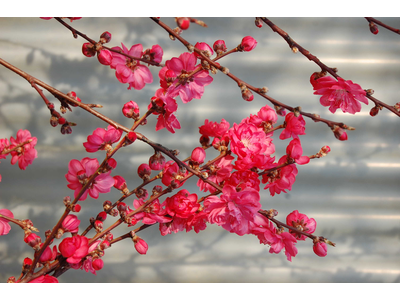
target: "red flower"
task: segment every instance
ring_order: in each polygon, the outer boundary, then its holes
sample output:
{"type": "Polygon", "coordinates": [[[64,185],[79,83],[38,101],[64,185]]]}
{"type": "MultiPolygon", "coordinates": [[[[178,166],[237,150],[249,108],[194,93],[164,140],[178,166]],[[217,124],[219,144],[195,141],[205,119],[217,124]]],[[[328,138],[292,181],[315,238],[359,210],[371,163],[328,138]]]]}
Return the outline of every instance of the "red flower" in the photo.
{"type": "MultiPolygon", "coordinates": [[[[315,232],[316,226],[317,225],[315,219],[311,218],[309,218],[304,214],[299,213],[297,209],[287,216],[286,220],[286,224],[290,226],[294,227],[300,231],[302,231],[311,234],[315,232]]],[[[295,232],[291,230],[288,231],[298,240],[305,240],[306,236],[295,232]]]]}
{"type": "Polygon", "coordinates": [[[295,160],[296,163],[301,165],[309,163],[310,159],[308,156],[302,156],[303,151],[301,145],[300,141],[298,138],[294,138],[289,144],[286,149],[287,156],[295,160]]]}
{"type": "Polygon", "coordinates": [[[200,204],[197,201],[197,194],[190,194],[185,188],[173,196],[169,197],[165,200],[166,206],[166,210],[169,215],[175,217],[183,218],[187,218],[192,215],[200,208],[200,204]]]}
{"type": "Polygon", "coordinates": [[[332,77],[328,76],[322,77],[315,79],[314,74],[312,74],[310,80],[316,95],[323,95],[320,99],[321,105],[325,106],[329,106],[329,110],[334,114],[339,107],[343,112],[354,114],[361,111],[361,102],[368,104],[368,99],[364,96],[366,96],[366,92],[362,89],[360,85],[354,83],[350,80],[345,80],[339,77],[337,81],[332,77]]]}
{"type": "Polygon", "coordinates": [[[33,160],[37,157],[37,150],[34,148],[37,142],[37,137],[31,137],[31,133],[27,130],[20,129],[17,133],[17,137],[15,140],[12,136],[10,139],[10,148],[13,148],[22,143],[26,141],[31,140],[31,142],[19,147],[14,151],[10,152],[12,156],[11,163],[13,166],[18,160],[18,165],[20,169],[25,170],[28,165],[32,164],[33,160]]]}
{"type": "Polygon", "coordinates": [[[221,119],[220,123],[215,122],[211,122],[207,119],[206,118],[205,123],[205,124],[199,127],[199,133],[203,135],[214,137],[222,137],[229,129],[230,125],[225,119],[221,119]]]}
{"type": "Polygon", "coordinates": [[[87,237],[78,235],[74,235],[76,236],[65,238],[59,245],[59,249],[62,255],[63,256],[67,258],[67,262],[72,264],[76,264],[80,262],[82,258],[86,256],[88,253],[89,248],[88,244],[89,240],[87,237]]]}
{"type": "Polygon", "coordinates": [[[55,277],[48,275],[42,275],[28,282],[31,283],[59,283],[58,279],[55,277]]]}
{"type": "Polygon", "coordinates": [[[297,117],[296,118],[293,112],[290,113],[285,116],[285,122],[286,126],[284,130],[280,134],[279,138],[283,140],[288,138],[290,137],[297,138],[299,134],[300,135],[305,135],[305,122],[301,114],[297,117]]]}

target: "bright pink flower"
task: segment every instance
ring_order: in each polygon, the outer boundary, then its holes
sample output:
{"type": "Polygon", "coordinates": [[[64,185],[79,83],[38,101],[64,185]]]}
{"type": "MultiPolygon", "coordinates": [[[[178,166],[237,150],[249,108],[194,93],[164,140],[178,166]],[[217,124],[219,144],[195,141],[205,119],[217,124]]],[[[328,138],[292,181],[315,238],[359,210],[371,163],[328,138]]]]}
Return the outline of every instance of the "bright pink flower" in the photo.
{"type": "Polygon", "coordinates": [[[250,233],[251,226],[251,222],[253,222],[254,216],[261,207],[259,194],[255,189],[247,188],[239,192],[238,192],[232,187],[226,184],[223,189],[223,193],[220,197],[214,196],[207,197],[204,203],[204,211],[209,214],[208,217],[208,221],[213,224],[216,224],[231,232],[233,232],[241,236],[250,233]]]}
{"type": "MultiPolygon", "coordinates": [[[[43,263],[55,260],[55,259],[57,255],[57,246],[54,246],[53,248],[53,252],[49,246],[47,246],[45,250],[43,252],[39,260],[39,262],[43,263]]],[[[41,247],[43,245],[42,243],[41,247]]]]}
{"type": "Polygon", "coordinates": [[[312,84],[315,91],[314,94],[323,96],[319,99],[322,106],[329,106],[329,110],[334,114],[339,107],[343,112],[348,112],[354,115],[356,112],[360,112],[361,108],[359,101],[368,104],[368,100],[366,97],[366,91],[362,89],[360,85],[354,83],[350,80],[345,80],[339,77],[337,81],[332,77],[328,76],[321,77],[317,79],[314,79],[314,73],[310,79],[311,84],[312,84]]]}
{"type": "MultiPolygon", "coordinates": [[[[315,219],[311,218],[309,218],[304,214],[299,213],[297,209],[287,216],[286,220],[286,224],[295,228],[299,230],[300,231],[311,234],[315,232],[316,226],[317,225],[315,219]]],[[[291,230],[288,231],[298,240],[305,240],[306,236],[295,232],[291,230]]]]}
{"type": "Polygon", "coordinates": [[[252,37],[251,36],[247,36],[242,39],[241,46],[244,52],[245,51],[249,51],[253,50],[256,46],[257,45],[257,41],[252,37]]]}
{"type": "Polygon", "coordinates": [[[286,149],[287,156],[295,160],[296,163],[301,165],[309,163],[310,159],[308,156],[302,156],[303,150],[299,139],[298,138],[294,138],[289,144],[286,149]]]}
{"type": "Polygon", "coordinates": [[[134,244],[135,248],[139,254],[144,255],[147,253],[148,249],[148,244],[142,239],[138,237],[136,238],[138,239],[134,239],[134,244]]]}
{"type": "MultiPolygon", "coordinates": [[[[150,224],[161,223],[166,223],[171,221],[171,218],[165,217],[166,211],[162,209],[158,199],[156,199],[149,205],[145,208],[145,210],[139,213],[135,214],[135,218],[139,221],[140,219],[145,224],[152,225],[150,224]]],[[[141,199],[138,200],[134,199],[133,204],[134,208],[137,209],[146,203],[141,199]]]]}
{"type": "MultiPolygon", "coordinates": [[[[99,167],[99,163],[96,158],[92,159],[87,157],[79,161],[74,159],[70,161],[68,168],[68,172],[65,176],[69,184],[67,185],[69,189],[75,190],[74,197],[76,197],[90,176],[91,176],[96,172],[99,167]]],[[[110,192],[111,188],[115,184],[113,177],[110,176],[111,170],[106,173],[102,173],[95,178],[95,179],[85,191],[79,200],[82,201],[86,199],[88,193],[92,198],[97,199],[100,193],[106,193],[110,192]]]]}
{"type": "Polygon", "coordinates": [[[222,137],[229,129],[230,125],[225,119],[221,119],[220,123],[215,122],[211,122],[210,123],[208,119],[205,119],[205,124],[199,127],[199,130],[200,134],[212,137],[222,137]]]}
{"type": "Polygon", "coordinates": [[[259,239],[260,243],[267,244],[271,246],[269,252],[272,253],[279,253],[284,248],[288,260],[291,261],[291,258],[297,255],[298,251],[295,245],[297,241],[290,233],[286,232],[278,232],[272,222],[265,217],[257,213],[254,219],[254,224],[257,225],[252,227],[251,233],[255,234],[259,239]]]}
{"type": "Polygon", "coordinates": [[[31,283],[59,283],[58,279],[55,277],[48,275],[42,275],[28,282],[31,283]]]}
{"type": "MultiPolygon", "coordinates": [[[[116,76],[118,80],[122,83],[129,83],[128,89],[132,88],[139,90],[143,88],[146,83],[152,83],[153,79],[152,75],[150,71],[147,66],[141,65],[139,61],[132,59],[117,53],[113,53],[113,58],[110,67],[116,70],[116,76]]],[[[119,47],[113,47],[112,49],[121,51],[133,57],[141,58],[143,53],[143,46],[140,44],[133,45],[129,51],[124,44],[120,43],[122,44],[122,49],[119,47]]]]}
{"type": "Polygon", "coordinates": [[[149,108],[150,109],[154,102],[159,109],[153,113],[155,114],[159,114],[157,121],[156,127],[156,131],[160,130],[165,128],[172,133],[175,133],[175,128],[180,129],[181,127],[179,122],[174,113],[178,107],[175,99],[172,98],[170,94],[163,89],[157,89],[155,96],[151,98],[152,103],[150,103],[149,108]]]}
{"type": "Polygon", "coordinates": [[[204,149],[201,147],[196,147],[192,152],[191,156],[191,160],[198,164],[202,164],[204,161],[206,157],[206,153],[204,149]]]}
{"type": "Polygon", "coordinates": [[[161,63],[163,54],[163,49],[158,45],[153,45],[150,51],[151,60],[155,61],[153,62],[161,63]]]}
{"type": "Polygon", "coordinates": [[[203,210],[204,211],[197,212],[194,214],[190,216],[186,220],[185,227],[186,225],[186,232],[190,232],[193,228],[195,232],[198,233],[202,230],[205,230],[207,226],[208,218],[208,214],[203,210]]]}
{"type": "Polygon", "coordinates": [[[68,263],[75,264],[79,263],[83,257],[85,257],[88,253],[89,248],[88,244],[89,240],[87,237],[78,235],[75,235],[75,236],[64,238],[59,245],[59,249],[63,257],[66,257],[68,263]]]}
{"type": "Polygon", "coordinates": [[[284,130],[280,134],[279,138],[283,140],[288,138],[290,137],[297,138],[299,134],[300,135],[305,135],[305,122],[301,114],[297,117],[296,118],[293,112],[290,113],[285,116],[285,122],[286,126],[284,130]]]}
{"type": "Polygon", "coordinates": [[[314,253],[319,256],[321,257],[325,257],[327,254],[327,247],[326,243],[322,242],[316,242],[318,243],[314,243],[313,248],[314,253]]]}
{"type": "Polygon", "coordinates": [[[260,181],[257,173],[249,170],[240,170],[231,174],[231,176],[224,183],[233,187],[238,191],[243,190],[247,188],[251,188],[260,191],[260,181]]]}
{"type": "MultiPolygon", "coordinates": [[[[208,52],[208,55],[205,55],[209,57],[215,52],[213,50],[207,43],[203,42],[197,42],[195,45],[195,47],[202,51],[208,52]]],[[[197,56],[195,57],[201,58],[201,56],[195,52],[193,53],[197,56]]]]}
{"type": "Polygon", "coordinates": [[[170,60],[166,61],[166,67],[170,70],[172,70],[177,78],[174,82],[174,84],[169,87],[168,91],[173,98],[179,95],[183,102],[184,103],[190,102],[193,98],[197,99],[201,98],[204,92],[204,86],[209,85],[213,80],[208,71],[204,70],[199,71],[188,80],[186,75],[196,68],[196,63],[197,59],[194,53],[185,52],[180,55],[179,58],[174,57],[170,60]]]}
{"type": "Polygon", "coordinates": [[[172,221],[170,222],[164,223],[160,223],[159,228],[161,235],[164,236],[168,234],[175,233],[185,230],[187,221],[187,219],[185,218],[174,217],[172,221]]]}
{"type": "Polygon", "coordinates": [[[235,163],[235,167],[242,170],[254,167],[261,169],[265,169],[274,160],[269,157],[276,150],[271,138],[267,138],[263,130],[250,123],[245,123],[243,122],[238,125],[236,123],[228,132],[230,140],[232,152],[238,156],[238,159],[235,163]]]}
{"type": "Polygon", "coordinates": [[[93,131],[93,134],[88,136],[87,141],[83,145],[86,149],[87,152],[96,152],[99,150],[108,150],[112,149],[111,145],[119,140],[121,136],[123,131],[119,129],[118,130],[114,127],[112,125],[108,125],[107,129],[102,128],[98,128],[93,131]]]}
{"type": "MultiPolygon", "coordinates": [[[[232,161],[234,160],[234,157],[230,155],[227,155],[210,166],[209,169],[210,169],[208,178],[207,179],[217,184],[218,185],[222,182],[229,178],[233,169],[232,161]]],[[[203,180],[199,179],[197,185],[203,192],[207,192],[208,190],[211,194],[212,193],[216,191],[216,189],[207,183],[206,184],[203,180]]]]}
{"type": "Polygon", "coordinates": [[[9,143],[8,139],[0,139],[0,159],[5,159],[9,153],[5,154],[1,154],[3,151],[8,149],[10,144],[9,143]]]}
{"type": "Polygon", "coordinates": [[[186,169],[182,172],[176,162],[172,161],[168,161],[165,166],[163,170],[163,173],[162,182],[165,186],[169,186],[173,180],[175,185],[176,183],[176,187],[178,187],[182,186],[184,182],[179,182],[186,176],[187,176],[188,172],[186,169]]]}
{"type": "MultiPolygon", "coordinates": [[[[272,172],[272,174],[264,174],[263,176],[262,183],[267,183],[264,189],[269,188],[271,196],[275,196],[275,193],[280,194],[282,191],[286,193],[285,189],[290,191],[295,181],[295,177],[299,173],[295,164],[290,164],[286,166],[278,169],[272,172]]],[[[276,166],[283,164],[288,160],[286,155],[279,160],[276,166]]]]}
{"type": "Polygon", "coordinates": [[[69,214],[63,221],[61,225],[61,227],[65,233],[66,232],[77,233],[79,229],[80,220],[78,219],[76,215],[69,214]]]}
{"type": "Polygon", "coordinates": [[[166,198],[165,202],[166,204],[166,208],[167,214],[173,217],[186,218],[192,215],[200,208],[200,204],[197,201],[197,194],[190,194],[185,188],[173,196],[166,198]]]}
{"type": "Polygon", "coordinates": [[[27,130],[20,129],[17,133],[17,138],[10,137],[10,148],[13,148],[22,143],[28,140],[32,140],[31,142],[24,145],[11,152],[12,157],[11,164],[14,165],[18,160],[18,165],[21,170],[25,170],[27,166],[31,164],[37,156],[37,150],[34,148],[37,142],[37,137],[31,137],[31,133],[27,130]]]}
{"type": "Polygon", "coordinates": [[[128,101],[130,102],[125,103],[123,107],[122,112],[123,113],[125,117],[130,118],[134,118],[134,119],[138,118],[140,113],[139,108],[137,103],[133,101],[128,101]]]}
{"type": "Polygon", "coordinates": [[[107,49],[103,49],[98,52],[97,53],[97,57],[100,63],[104,65],[110,65],[112,62],[113,57],[112,53],[108,50],[107,49]]]}
{"type": "MultiPolygon", "coordinates": [[[[8,223],[9,221],[5,219],[0,217],[0,236],[8,234],[11,229],[11,227],[8,223]]],[[[12,212],[10,210],[6,209],[0,209],[0,215],[6,216],[10,218],[14,218],[14,216],[12,212]]]]}
{"type": "MultiPolygon", "coordinates": [[[[273,124],[277,123],[278,117],[276,111],[267,105],[263,107],[262,107],[259,112],[255,115],[250,115],[250,117],[246,119],[246,122],[251,123],[252,123],[256,126],[263,129],[265,131],[273,128],[273,124]]],[[[268,133],[267,132],[266,136],[269,137],[273,135],[273,131],[268,133]]]]}

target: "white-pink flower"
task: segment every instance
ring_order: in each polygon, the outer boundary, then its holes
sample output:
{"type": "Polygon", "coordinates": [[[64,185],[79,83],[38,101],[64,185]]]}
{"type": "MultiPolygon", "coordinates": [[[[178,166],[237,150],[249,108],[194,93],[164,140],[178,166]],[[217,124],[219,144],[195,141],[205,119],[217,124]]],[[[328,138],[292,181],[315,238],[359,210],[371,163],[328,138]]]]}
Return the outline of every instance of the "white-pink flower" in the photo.
{"type": "MultiPolygon", "coordinates": [[[[118,80],[122,83],[129,83],[128,89],[132,88],[139,90],[143,88],[146,83],[152,83],[153,79],[152,75],[150,71],[147,66],[141,65],[139,61],[132,59],[120,54],[113,52],[113,58],[110,67],[116,70],[116,76],[118,80]]],[[[121,51],[133,57],[141,58],[143,53],[143,46],[140,44],[133,45],[129,51],[125,45],[121,43],[122,45],[122,49],[119,47],[113,47],[112,49],[121,51]]]]}
{"type": "MultiPolygon", "coordinates": [[[[90,177],[96,172],[99,167],[99,161],[95,158],[93,159],[86,157],[79,161],[75,159],[71,160],[68,166],[68,172],[65,176],[69,184],[67,185],[69,189],[75,190],[74,197],[76,197],[84,185],[90,177]]],[[[82,195],[79,200],[81,201],[86,199],[88,193],[92,198],[96,199],[99,197],[99,193],[109,193],[115,182],[114,178],[110,176],[111,170],[106,173],[102,173],[95,178],[95,179],[85,191],[82,195]]]]}

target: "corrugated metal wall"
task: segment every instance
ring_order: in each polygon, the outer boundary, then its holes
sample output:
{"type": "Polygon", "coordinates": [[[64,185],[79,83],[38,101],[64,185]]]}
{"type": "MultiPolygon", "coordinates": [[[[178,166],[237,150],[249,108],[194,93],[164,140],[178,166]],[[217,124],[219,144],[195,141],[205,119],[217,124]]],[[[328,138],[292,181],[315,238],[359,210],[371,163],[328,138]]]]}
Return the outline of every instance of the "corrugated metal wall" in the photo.
{"type": "MultiPolygon", "coordinates": [[[[304,111],[316,113],[327,119],[342,121],[356,129],[345,143],[337,141],[326,125],[306,119],[307,134],[301,137],[304,154],[312,155],[326,144],[333,150],[327,157],[299,167],[299,174],[291,192],[271,197],[268,192],[262,191],[262,207],[278,209],[280,220],[284,221],[287,214],[297,209],[318,221],[316,235],[322,235],[337,243],[336,248],[329,247],[327,257],[321,258],[313,254],[311,241],[298,243],[299,254],[289,263],[283,253],[269,255],[267,246],[260,245],[256,237],[230,234],[218,226],[209,225],[206,231],[199,233],[181,233],[161,237],[157,228],[150,228],[141,234],[150,246],[146,256],[138,255],[129,239],[117,244],[107,251],[104,258],[105,266],[96,277],[83,271],[69,271],[59,278],[61,282],[400,282],[400,220],[399,171],[400,165],[399,118],[383,109],[375,118],[368,117],[371,105],[363,105],[362,111],[354,116],[340,113],[333,114],[319,104],[319,97],[314,95],[308,79],[319,68],[300,54],[293,54],[284,40],[265,26],[261,29],[256,28],[252,18],[205,18],[208,29],[193,25],[182,36],[192,43],[205,42],[211,45],[218,39],[225,39],[228,49],[237,46],[244,36],[251,35],[259,41],[256,49],[248,53],[237,53],[220,60],[231,72],[254,86],[267,86],[270,90],[269,95],[292,106],[301,106],[304,111]]],[[[102,159],[104,153],[87,154],[81,145],[96,127],[105,127],[105,123],[78,108],[67,114],[68,120],[78,124],[71,135],[64,136],[49,125],[49,114],[40,97],[25,80],[0,66],[0,138],[8,138],[22,128],[28,128],[38,139],[38,159],[23,172],[10,164],[9,159],[1,161],[0,208],[10,208],[17,218],[30,218],[42,234],[59,219],[63,211],[62,198],[74,195],[67,187],[66,177],[68,161],[88,156],[102,159]]],[[[73,39],[71,33],[54,20],[46,21],[36,18],[2,18],[0,22],[0,57],[65,93],[73,89],[84,102],[104,105],[100,111],[121,124],[131,126],[121,113],[121,105],[130,100],[136,101],[144,112],[158,85],[158,69],[150,67],[155,81],[141,91],[129,90],[115,79],[114,71],[81,54],[82,39],[73,39]]],[[[399,101],[400,59],[400,42],[397,35],[381,28],[377,37],[371,34],[364,18],[275,18],[271,19],[295,40],[328,65],[339,69],[339,75],[360,84],[364,88],[374,88],[376,98],[391,104],[399,101]]],[[[211,85],[206,87],[204,97],[184,105],[179,101],[178,117],[183,129],[173,135],[165,130],[154,132],[156,118],[150,118],[147,126],[139,129],[147,137],[168,147],[180,149],[181,157],[187,157],[198,144],[198,129],[206,118],[217,122],[224,118],[232,124],[258,111],[267,102],[256,95],[251,103],[243,102],[237,84],[219,72],[211,85]]],[[[164,48],[164,60],[187,50],[177,41],[170,41],[167,34],[150,19],[84,18],[71,24],[95,40],[104,30],[113,34],[110,45],[117,46],[122,41],[127,47],[141,42],[146,49],[157,43],[164,48]]],[[[22,241],[23,233],[13,224],[10,235],[0,237],[0,281],[5,282],[10,275],[18,276],[23,258],[32,255],[32,250],[22,241]]],[[[139,183],[136,174],[138,165],[148,160],[150,148],[138,142],[134,147],[121,150],[116,157],[119,163],[114,175],[123,175],[132,189],[139,183]]],[[[86,228],[87,220],[99,211],[104,200],[114,200],[121,195],[114,189],[110,194],[102,195],[96,200],[87,198],[79,215],[82,221],[80,229],[86,228]]],[[[276,137],[276,157],[283,155],[287,144],[276,137]]],[[[383,20],[395,27],[400,28],[399,18],[383,20]]],[[[192,192],[197,192],[194,180],[186,187],[192,192]]],[[[117,230],[114,236],[128,232],[125,228],[117,230]]],[[[165,19],[167,24],[174,26],[173,19],[165,19]]]]}

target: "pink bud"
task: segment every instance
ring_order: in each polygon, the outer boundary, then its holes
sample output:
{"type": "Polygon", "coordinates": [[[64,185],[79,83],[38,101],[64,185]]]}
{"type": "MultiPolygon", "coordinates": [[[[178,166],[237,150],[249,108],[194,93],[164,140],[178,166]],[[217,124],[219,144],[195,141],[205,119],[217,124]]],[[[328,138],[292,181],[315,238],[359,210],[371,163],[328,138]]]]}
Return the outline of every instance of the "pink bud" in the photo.
{"type": "Polygon", "coordinates": [[[133,118],[135,119],[139,117],[139,113],[140,113],[138,105],[134,101],[130,101],[126,103],[125,103],[123,107],[122,112],[126,118],[133,118]]]}
{"type": "MultiPolygon", "coordinates": [[[[81,99],[78,97],[77,96],[75,92],[74,91],[70,91],[72,92],[67,93],[68,96],[73,98],[78,101],[81,102],[81,99]]],[[[70,102],[71,106],[76,107],[77,105],[71,103],[70,102]]]]}
{"type": "Polygon", "coordinates": [[[263,25],[262,20],[260,18],[256,18],[255,21],[255,25],[259,28],[261,28],[263,25]]]}
{"type": "Polygon", "coordinates": [[[99,231],[101,231],[103,228],[103,222],[99,220],[96,220],[94,223],[94,228],[99,231]]]}
{"type": "Polygon", "coordinates": [[[137,136],[135,132],[131,131],[130,131],[125,138],[124,146],[132,144],[137,138],[137,136]]]}
{"type": "Polygon", "coordinates": [[[189,28],[190,24],[190,19],[186,17],[180,17],[176,19],[177,24],[179,28],[183,30],[187,30],[189,28]]]}
{"type": "Polygon", "coordinates": [[[104,50],[100,50],[97,54],[98,61],[102,64],[105,65],[110,65],[112,62],[113,57],[111,52],[109,50],[105,49],[104,50]]]}
{"type": "Polygon", "coordinates": [[[323,146],[321,149],[321,153],[322,152],[326,154],[330,152],[331,151],[330,147],[326,145],[327,146],[323,146]]]}
{"type": "Polygon", "coordinates": [[[111,33],[110,33],[106,31],[107,32],[102,33],[100,37],[101,44],[102,43],[107,43],[111,41],[111,37],[112,37],[111,33]]]}
{"type": "Polygon", "coordinates": [[[93,57],[96,53],[96,51],[93,44],[89,43],[84,43],[82,46],[82,51],[83,55],[85,55],[87,57],[93,57]]]}
{"type": "Polygon", "coordinates": [[[24,239],[25,243],[26,243],[33,248],[38,248],[40,243],[41,243],[41,238],[34,233],[29,233],[31,234],[26,235],[24,239]]]}
{"type": "Polygon", "coordinates": [[[23,268],[27,268],[31,266],[33,262],[32,259],[31,259],[28,257],[26,257],[23,262],[23,268]]]}
{"type": "Polygon", "coordinates": [[[242,90],[242,97],[245,101],[249,101],[249,102],[253,100],[254,99],[254,95],[252,93],[249,89],[246,88],[242,90]]]}
{"type": "Polygon", "coordinates": [[[56,127],[58,124],[58,118],[54,116],[51,116],[50,120],[50,124],[52,127],[56,127]]]}
{"type": "Polygon", "coordinates": [[[76,204],[72,207],[72,211],[74,212],[78,212],[76,213],[80,212],[81,208],[81,205],[77,204],[76,204]]]}
{"type": "MultiPolygon", "coordinates": [[[[209,57],[215,52],[213,50],[207,43],[203,42],[197,42],[195,45],[195,47],[202,51],[206,52],[206,56],[209,57]]],[[[201,57],[200,55],[195,52],[194,51],[195,56],[199,58],[201,57]]]]}
{"type": "Polygon", "coordinates": [[[218,40],[216,41],[215,41],[213,45],[213,49],[215,50],[217,54],[221,54],[227,51],[227,48],[225,44],[224,40],[218,40]]]}
{"type": "Polygon", "coordinates": [[[374,35],[378,34],[379,30],[376,24],[372,22],[371,23],[370,21],[369,26],[371,33],[375,34],[374,35]]]}
{"type": "Polygon", "coordinates": [[[68,215],[63,221],[61,225],[62,229],[66,232],[77,233],[79,229],[80,220],[74,215],[68,215]]]}
{"type": "Polygon", "coordinates": [[[123,191],[127,190],[127,185],[125,179],[121,176],[117,175],[113,177],[114,179],[114,187],[119,190],[123,191]]]}
{"type": "Polygon", "coordinates": [[[97,216],[96,219],[101,221],[105,221],[107,217],[107,213],[104,211],[100,212],[97,216]]]}
{"type": "Polygon", "coordinates": [[[247,52],[252,50],[256,47],[257,43],[257,42],[254,38],[250,36],[247,36],[242,39],[241,46],[243,51],[247,51],[247,52]]]}
{"type": "Polygon", "coordinates": [[[192,152],[191,157],[192,161],[198,164],[202,164],[204,162],[206,155],[206,154],[205,150],[201,147],[196,147],[192,152]]]}
{"type": "Polygon", "coordinates": [[[134,240],[135,246],[135,248],[139,254],[145,255],[147,253],[148,247],[147,243],[142,239],[136,236],[135,236],[134,240]]]}
{"type": "Polygon", "coordinates": [[[157,152],[149,158],[149,167],[153,170],[162,170],[164,167],[166,162],[165,157],[159,152],[157,152]]]}
{"type": "Polygon", "coordinates": [[[117,161],[113,158],[109,158],[106,165],[107,165],[107,168],[111,170],[116,168],[117,164],[117,161]]]}
{"type": "Polygon", "coordinates": [[[342,141],[346,140],[348,139],[346,131],[340,127],[339,127],[335,125],[333,129],[332,130],[336,138],[342,141]]]}
{"type": "Polygon", "coordinates": [[[314,253],[319,256],[322,257],[326,256],[327,254],[327,247],[326,243],[322,242],[316,242],[318,243],[314,243],[313,248],[314,253]]]}
{"type": "Polygon", "coordinates": [[[92,265],[93,269],[97,271],[102,269],[104,265],[104,264],[103,260],[99,258],[100,259],[96,259],[92,261],[92,265]]]}
{"type": "Polygon", "coordinates": [[[138,167],[138,171],[137,171],[140,178],[144,179],[146,176],[148,179],[151,174],[151,170],[148,164],[142,163],[144,164],[142,164],[138,167]]]}
{"type": "Polygon", "coordinates": [[[59,118],[58,119],[58,123],[62,125],[66,123],[66,119],[62,117],[61,117],[59,118]]]}

